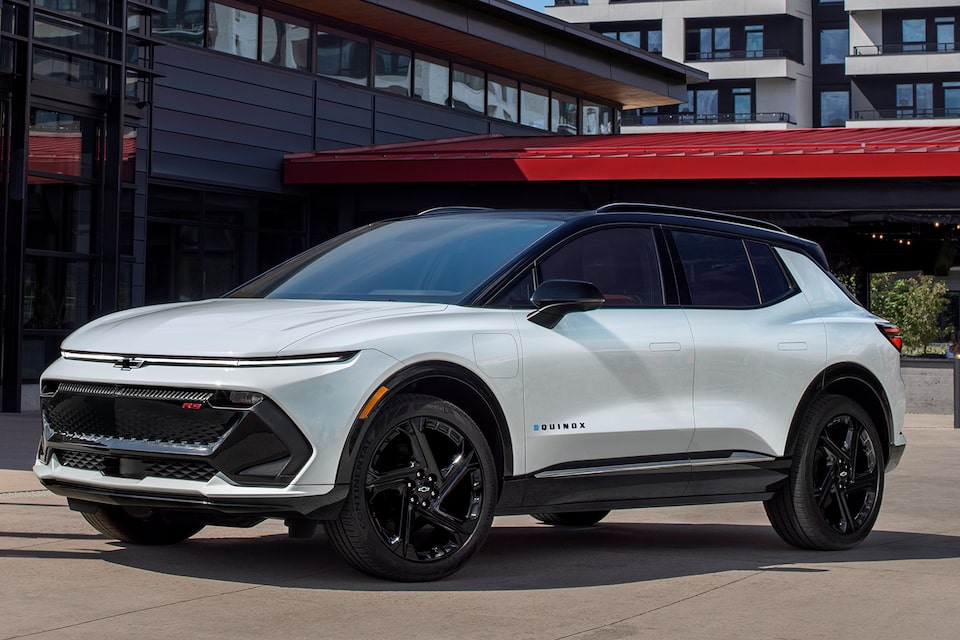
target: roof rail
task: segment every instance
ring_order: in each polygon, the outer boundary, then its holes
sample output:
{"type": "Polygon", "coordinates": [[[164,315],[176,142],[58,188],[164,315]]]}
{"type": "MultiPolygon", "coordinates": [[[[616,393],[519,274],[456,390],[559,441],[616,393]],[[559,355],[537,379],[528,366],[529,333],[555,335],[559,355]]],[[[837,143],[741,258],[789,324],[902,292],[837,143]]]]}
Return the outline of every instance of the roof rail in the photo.
{"type": "Polygon", "coordinates": [[[486,207],[462,206],[439,206],[422,211],[416,215],[420,216],[445,213],[466,213],[480,211],[489,211],[493,209],[486,207]]]}
{"type": "Polygon", "coordinates": [[[635,203],[620,202],[604,205],[596,209],[597,214],[624,212],[640,212],[661,213],[691,216],[713,220],[733,222],[780,232],[787,233],[782,227],[770,222],[737,215],[705,210],[668,205],[647,203],[635,203]]]}

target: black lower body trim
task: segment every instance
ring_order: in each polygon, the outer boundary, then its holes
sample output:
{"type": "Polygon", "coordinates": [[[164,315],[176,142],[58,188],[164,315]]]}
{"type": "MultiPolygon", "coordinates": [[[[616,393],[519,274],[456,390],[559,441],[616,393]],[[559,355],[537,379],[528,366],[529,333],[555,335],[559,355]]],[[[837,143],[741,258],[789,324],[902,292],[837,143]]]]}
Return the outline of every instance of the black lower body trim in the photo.
{"type": "Polygon", "coordinates": [[[336,485],[331,492],[320,496],[294,497],[282,499],[248,500],[214,499],[177,495],[124,492],[77,485],[53,480],[41,481],[47,489],[54,493],[82,503],[103,504],[124,507],[154,509],[185,513],[237,516],[247,516],[263,518],[296,518],[318,520],[334,519],[339,513],[348,492],[348,486],[336,485]]]}

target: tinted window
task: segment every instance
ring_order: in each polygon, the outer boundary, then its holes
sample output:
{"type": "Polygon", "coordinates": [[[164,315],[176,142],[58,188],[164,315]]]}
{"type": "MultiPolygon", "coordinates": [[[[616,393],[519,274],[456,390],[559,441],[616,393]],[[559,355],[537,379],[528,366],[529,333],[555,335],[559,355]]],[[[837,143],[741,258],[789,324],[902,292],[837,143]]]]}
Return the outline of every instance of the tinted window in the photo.
{"type": "Polygon", "coordinates": [[[463,296],[492,276],[538,239],[559,225],[560,220],[451,216],[413,218],[371,227],[364,231],[328,242],[245,285],[231,295],[235,297],[256,297],[302,299],[393,300],[458,303],[463,296]]]}
{"type": "Polygon", "coordinates": [[[753,242],[746,242],[747,249],[751,259],[763,303],[768,304],[788,296],[793,290],[793,285],[787,277],[779,261],[770,247],[764,244],[753,242]]]}
{"type": "Polygon", "coordinates": [[[740,308],[759,306],[759,296],[756,281],[742,240],[733,238],[688,232],[674,232],[673,236],[679,252],[690,295],[690,304],[694,306],[740,308]]]}
{"type": "Polygon", "coordinates": [[[588,281],[597,285],[606,297],[605,307],[658,306],[663,305],[663,291],[658,259],[652,230],[648,228],[626,228],[621,227],[598,230],[576,238],[542,261],[540,267],[541,281],[553,279],[567,279],[588,281]]]}

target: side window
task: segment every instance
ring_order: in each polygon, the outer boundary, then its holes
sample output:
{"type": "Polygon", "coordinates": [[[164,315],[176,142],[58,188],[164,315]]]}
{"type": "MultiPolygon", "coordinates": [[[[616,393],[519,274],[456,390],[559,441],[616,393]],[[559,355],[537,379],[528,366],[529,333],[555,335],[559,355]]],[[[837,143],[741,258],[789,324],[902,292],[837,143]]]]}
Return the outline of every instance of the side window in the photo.
{"type": "Polygon", "coordinates": [[[646,307],[663,305],[663,288],[656,245],[652,229],[640,227],[611,227],[587,233],[572,240],[541,261],[540,266],[540,282],[555,279],[583,280],[596,284],[606,297],[605,307],[646,307]]]}
{"type": "Polygon", "coordinates": [[[757,285],[744,243],[741,239],[690,232],[674,231],[673,235],[683,267],[692,306],[738,308],[757,307],[760,303],[757,285]]]}
{"type": "Polygon", "coordinates": [[[502,292],[489,305],[495,308],[527,309],[534,308],[531,299],[534,290],[532,269],[528,269],[526,274],[522,276],[520,280],[515,282],[502,292]]]}
{"type": "Polygon", "coordinates": [[[751,260],[763,303],[768,304],[778,301],[788,296],[795,290],[795,286],[786,275],[781,264],[769,246],[761,243],[749,241],[745,243],[751,260]]]}

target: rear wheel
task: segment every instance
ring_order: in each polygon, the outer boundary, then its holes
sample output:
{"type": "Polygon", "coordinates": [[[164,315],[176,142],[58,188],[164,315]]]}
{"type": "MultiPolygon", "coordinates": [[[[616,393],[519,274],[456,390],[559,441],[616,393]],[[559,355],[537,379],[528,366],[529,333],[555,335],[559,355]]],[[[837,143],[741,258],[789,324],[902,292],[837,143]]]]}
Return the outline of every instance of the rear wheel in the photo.
{"type": "Polygon", "coordinates": [[[798,431],[791,470],[787,481],[773,497],[764,503],[769,520],[779,535],[788,543],[801,548],[820,550],[833,550],[850,548],[862,541],[870,532],[879,514],[884,483],[882,443],[871,418],[860,405],[846,397],[827,394],[815,401],[804,416],[798,431]]]}
{"type": "Polygon", "coordinates": [[[492,454],[482,432],[468,415],[450,402],[426,395],[400,395],[386,404],[378,413],[364,435],[352,475],[349,494],[338,519],[327,523],[327,529],[334,548],[354,567],[377,577],[403,581],[422,581],[438,579],[454,573],[479,550],[491,527],[497,495],[496,469],[492,454]]]}
{"type": "Polygon", "coordinates": [[[179,543],[189,538],[204,528],[205,523],[201,522],[181,521],[171,520],[156,512],[146,510],[142,513],[133,512],[117,506],[102,506],[94,513],[81,513],[85,520],[96,530],[107,537],[134,544],[149,545],[166,545],[179,543]]]}
{"type": "Polygon", "coordinates": [[[599,522],[611,512],[608,510],[599,510],[597,511],[567,512],[555,513],[547,513],[531,514],[531,516],[537,520],[546,524],[558,526],[578,526],[582,527],[591,526],[599,522]]]}

